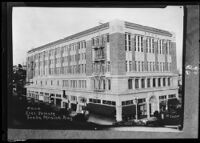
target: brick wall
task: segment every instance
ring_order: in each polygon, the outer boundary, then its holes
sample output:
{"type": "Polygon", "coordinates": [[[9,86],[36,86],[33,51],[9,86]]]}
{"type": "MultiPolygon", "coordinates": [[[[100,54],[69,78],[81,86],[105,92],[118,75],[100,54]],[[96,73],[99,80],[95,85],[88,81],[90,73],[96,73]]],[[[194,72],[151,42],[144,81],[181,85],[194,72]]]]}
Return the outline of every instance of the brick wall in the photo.
{"type": "Polygon", "coordinates": [[[90,39],[88,42],[87,40],[86,47],[86,75],[88,76],[92,75],[92,42],[90,39]]]}
{"type": "Polygon", "coordinates": [[[110,52],[111,50],[110,54],[111,70],[111,74],[114,75],[121,75],[125,74],[126,70],[125,72],[125,57],[126,59],[125,50],[125,34],[119,33],[114,33],[110,35],[110,52]]]}
{"type": "Polygon", "coordinates": [[[170,54],[172,58],[171,70],[173,73],[177,73],[177,67],[176,54],[176,43],[175,42],[171,42],[170,53],[170,54]]]}
{"type": "Polygon", "coordinates": [[[131,39],[131,46],[132,50],[131,48],[132,52],[132,65],[133,69],[132,67],[133,72],[136,71],[135,57],[135,39],[136,35],[133,35],[131,39]]]}

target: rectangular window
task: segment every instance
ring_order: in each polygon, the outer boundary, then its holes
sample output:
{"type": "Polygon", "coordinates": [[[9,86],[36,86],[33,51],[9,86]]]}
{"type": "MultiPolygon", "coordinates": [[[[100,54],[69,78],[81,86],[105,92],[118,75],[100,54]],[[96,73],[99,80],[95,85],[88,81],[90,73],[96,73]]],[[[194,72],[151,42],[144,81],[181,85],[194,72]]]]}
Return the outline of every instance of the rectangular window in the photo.
{"type": "Polygon", "coordinates": [[[157,79],[153,78],[153,87],[156,87],[156,80],[157,79]]]}
{"type": "Polygon", "coordinates": [[[132,61],[129,61],[129,71],[132,71],[132,61]]]}
{"type": "Polygon", "coordinates": [[[138,61],[138,71],[140,71],[140,61],[138,61]]]}
{"type": "Polygon", "coordinates": [[[154,44],[154,39],[152,39],[152,53],[155,53],[154,44]]]}
{"type": "Polygon", "coordinates": [[[135,79],[135,89],[139,88],[139,79],[135,79]]]}
{"type": "Polygon", "coordinates": [[[130,52],[131,50],[131,35],[132,34],[128,33],[128,46],[130,52]]]}
{"type": "Polygon", "coordinates": [[[136,36],[134,36],[134,49],[136,52],[136,36]]]}
{"type": "Polygon", "coordinates": [[[126,60],[126,66],[125,64],[126,71],[127,73],[128,69],[128,62],[126,60]]]}
{"type": "Polygon", "coordinates": [[[109,34],[107,34],[107,42],[109,42],[109,34]]]}
{"type": "Polygon", "coordinates": [[[161,85],[161,78],[158,78],[158,87],[162,86],[161,85]]]}
{"type": "Polygon", "coordinates": [[[108,90],[111,90],[111,81],[112,80],[108,79],[108,90]]]}
{"type": "Polygon", "coordinates": [[[165,86],[166,85],[165,80],[165,78],[163,78],[163,86],[165,86]]]}
{"type": "Polygon", "coordinates": [[[149,88],[151,86],[150,79],[149,77],[147,80],[147,87],[149,88]]]}
{"type": "Polygon", "coordinates": [[[131,51],[131,34],[129,33],[125,33],[125,51],[131,51]]]}
{"type": "Polygon", "coordinates": [[[137,39],[138,53],[140,50],[140,36],[138,34],[137,39]]]}
{"type": "Polygon", "coordinates": [[[141,87],[144,88],[145,88],[145,79],[141,79],[141,87]]]}
{"type": "Polygon", "coordinates": [[[169,87],[171,83],[170,82],[170,78],[168,78],[168,85],[169,87]]]}
{"type": "Polygon", "coordinates": [[[143,52],[143,36],[141,36],[141,52],[143,52]]]}
{"type": "Polygon", "coordinates": [[[128,79],[128,89],[132,89],[132,79],[128,79]]]}
{"type": "Polygon", "coordinates": [[[142,60],[142,71],[144,71],[144,62],[142,60]]]}

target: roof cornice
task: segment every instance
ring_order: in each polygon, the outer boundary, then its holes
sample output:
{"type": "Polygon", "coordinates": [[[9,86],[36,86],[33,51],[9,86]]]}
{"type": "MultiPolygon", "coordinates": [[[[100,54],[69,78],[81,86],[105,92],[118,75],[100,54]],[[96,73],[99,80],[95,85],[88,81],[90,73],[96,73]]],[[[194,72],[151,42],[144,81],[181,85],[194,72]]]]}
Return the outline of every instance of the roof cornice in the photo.
{"type": "Polygon", "coordinates": [[[62,39],[60,39],[56,41],[51,42],[42,46],[29,50],[27,53],[29,53],[39,50],[41,50],[49,46],[52,46],[63,42],[66,41],[72,40],[79,37],[84,35],[89,34],[96,32],[100,30],[102,30],[106,28],[109,28],[109,22],[102,24],[98,26],[88,29],[78,33],[72,35],[64,38],[62,39]]]}
{"type": "Polygon", "coordinates": [[[146,26],[141,25],[129,22],[126,22],[125,20],[125,27],[127,28],[131,28],[132,29],[144,31],[157,34],[161,35],[166,36],[172,37],[172,34],[170,32],[163,30],[157,29],[152,27],[146,26]]]}

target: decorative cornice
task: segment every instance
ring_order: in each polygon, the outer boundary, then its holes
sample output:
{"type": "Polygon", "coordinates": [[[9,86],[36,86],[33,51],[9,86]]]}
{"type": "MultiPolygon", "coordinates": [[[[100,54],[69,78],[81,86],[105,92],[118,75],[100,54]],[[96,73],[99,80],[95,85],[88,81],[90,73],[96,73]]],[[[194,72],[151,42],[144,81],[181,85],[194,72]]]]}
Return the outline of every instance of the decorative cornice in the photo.
{"type": "Polygon", "coordinates": [[[125,27],[128,28],[136,29],[137,30],[149,32],[165,36],[173,37],[171,36],[173,35],[169,32],[164,30],[158,29],[152,27],[146,26],[141,25],[129,22],[126,22],[125,20],[125,27]]]}
{"type": "Polygon", "coordinates": [[[106,28],[109,28],[109,22],[105,23],[100,25],[86,30],[72,35],[62,39],[56,40],[58,41],[51,42],[42,46],[29,50],[28,53],[29,53],[39,50],[43,49],[49,46],[52,46],[56,44],[62,43],[64,41],[72,40],[79,37],[80,36],[82,36],[86,34],[90,34],[94,32],[97,32],[98,30],[102,30],[106,28]]]}

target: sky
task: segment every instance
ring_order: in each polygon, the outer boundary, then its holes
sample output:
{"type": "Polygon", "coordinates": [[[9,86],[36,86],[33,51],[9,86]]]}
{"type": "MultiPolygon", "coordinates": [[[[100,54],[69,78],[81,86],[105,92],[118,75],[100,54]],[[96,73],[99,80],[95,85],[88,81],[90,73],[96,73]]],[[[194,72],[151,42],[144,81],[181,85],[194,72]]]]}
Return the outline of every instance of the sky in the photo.
{"type": "Polygon", "coordinates": [[[21,64],[25,64],[26,62],[27,51],[33,48],[35,48],[46,44],[82,31],[93,27],[98,25],[99,22],[105,23],[116,19],[122,20],[139,24],[146,26],[151,26],[156,28],[174,32],[176,36],[177,58],[177,67],[181,73],[182,67],[182,59],[183,27],[183,6],[168,6],[165,8],[74,8],[63,8],[31,7],[14,7],[12,20],[13,20],[12,26],[13,34],[13,65],[21,64]]]}

